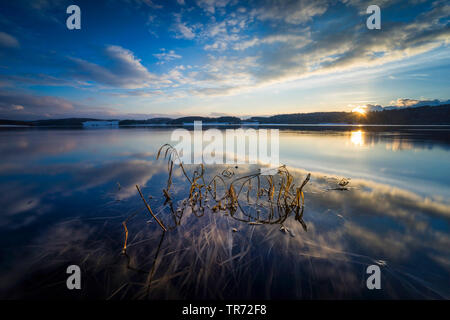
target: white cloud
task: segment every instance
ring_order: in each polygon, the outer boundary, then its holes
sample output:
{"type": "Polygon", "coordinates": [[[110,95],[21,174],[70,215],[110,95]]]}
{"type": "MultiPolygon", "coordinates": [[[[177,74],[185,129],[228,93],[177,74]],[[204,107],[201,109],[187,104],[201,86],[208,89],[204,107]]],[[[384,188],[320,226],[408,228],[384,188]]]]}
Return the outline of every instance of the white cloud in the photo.
{"type": "Polygon", "coordinates": [[[298,48],[302,47],[306,45],[311,42],[311,41],[307,35],[280,34],[276,34],[274,35],[268,36],[264,38],[260,39],[256,37],[249,40],[236,43],[233,48],[235,50],[244,50],[254,46],[257,46],[263,44],[273,44],[278,42],[283,43],[289,43],[294,46],[298,48]]]}
{"type": "Polygon", "coordinates": [[[118,46],[108,46],[105,51],[108,57],[111,62],[111,66],[107,68],[78,58],[71,58],[71,60],[75,62],[77,66],[74,76],[79,79],[87,81],[93,81],[103,85],[120,88],[136,89],[139,88],[148,87],[152,84],[156,83],[157,79],[156,75],[151,73],[141,64],[141,60],[135,57],[131,51],[118,46]]]}
{"type": "Polygon", "coordinates": [[[180,23],[176,25],[183,38],[191,40],[191,39],[195,38],[195,33],[194,33],[192,28],[189,27],[185,24],[180,23]]]}
{"type": "Polygon", "coordinates": [[[195,38],[196,36],[195,31],[194,33],[194,28],[189,26],[184,22],[182,22],[181,15],[182,14],[174,14],[175,18],[175,23],[174,27],[176,34],[175,38],[181,38],[191,40],[195,38]]]}
{"type": "Polygon", "coordinates": [[[162,49],[162,52],[158,54],[152,54],[159,60],[161,60],[161,63],[167,62],[175,59],[179,59],[183,57],[182,56],[175,53],[174,50],[170,50],[166,52],[165,49],[162,49]]]}
{"type": "MultiPolygon", "coordinates": [[[[349,28],[335,30],[332,24],[320,32],[311,32],[307,29],[303,35],[296,35],[280,32],[261,38],[256,36],[248,40],[234,43],[232,48],[239,51],[264,44],[268,46],[258,52],[259,56],[256,62],[259,67],[253,67],[247,71],[251,80],[246,86],[257,87],[295,80],[315,75],[320,75],[338,72],[347,72],[362,68],[374,67],[420,54],[444,45],[450,41],[450,31],[441,20],[450,13],[450,6],[433,7],[430,11],[424,12],[411,22],[396,22],[384,25],[382,32],[369,34],[364,24],[357,24],[349,28]]],[[[224,94],[228,94],[233,91],[228,86],[224,90],[224,94]]],[[[275,6],[272,12],[276,12],[281,4],[275,6]]]]}
{"type": "Polygon", "coordinates": [[[322,15],[328,9],[328,1],[320,0],[313,1],[305,0],[290,0],[284,1],[270,0],[266,0],[262,7],[253,10],[251,14],[260,20],[272,20],[277,21],[281,20],[289,24],[302,24],[311,21],[313,17],[322,15]]]}
{"type": "Polygon", "coordinates": [[[387,107],[388,108],[396,107],[399,108],[413,107],[428,106],[437,106],[445,104],[450,104],[450,100],[443,101],[435,99],[433,100],[418,99],[400,98],[396,99],[398,100],[394,100],[389,103],[393,106],[387,107]]]}
{"type": "MultiPolygon", "coordinates": [[[[363,24],[357,23],[347,28],[335,28],[334,23],[339,23],[339,17],[329,24],[325,24],[319,32],[311,27],[303,27],[301,33],[294,27],[288,25],[305,22],[312,17],[321,15],[329,5],[321,0],[313,3],[285,1],[287,2],[266,1],[263,7],[269,11],[263,13],[254,8],[249,15],[260,20],[269,20],[281,23],[282,28],[274,27],[270,33],[256,34],[249,38],[245,38],[239,33],[230,33],[229,29],[248,24],[253,21],[251,17],[244,17],[238,12],[232,12],[220,22],[212,16],[208,25],[190,24],[182,21],[181,14],[175,14],[175,30],[178,38],[195,39],[205,50],[221,52],[217,56],[209,55],[208,62],[196,66],[192,69],[174,68],[157,76],[149,72],[134,55],[131,51],[118,47],[110,46],[107,51],[113,67],[108,68],[77,59],[80,69],[78,80],[95,81],[104,85],[127,89],[135,89],[151,87],[173,89],[170,94],[175,96],[175,91],[190,92],[196,95],[228,95],[243,91],[318,75],[352,71],[363,68],[378,66],[429,51],[448,42],[450,33],[441,20],[448,14],[450,6],[434,7],[430,10],[419,15],[413,22],[393,22],[383,25],[383,32],[369,32],[363,24]],[[265,46],[257,50],[244,51],[258,46],[265,46]]],[[[162,63],[182,58],[176,51],[163,51],[154,55],[162,63]]],[[[218,7],[216,2],[198,2],[211,12],[218,7]]]]}

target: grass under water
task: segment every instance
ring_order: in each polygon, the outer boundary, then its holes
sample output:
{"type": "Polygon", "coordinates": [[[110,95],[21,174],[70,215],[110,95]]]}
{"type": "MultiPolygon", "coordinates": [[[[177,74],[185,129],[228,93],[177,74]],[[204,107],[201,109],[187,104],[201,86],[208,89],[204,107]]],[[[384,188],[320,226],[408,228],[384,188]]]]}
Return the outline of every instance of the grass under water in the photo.
{"type": "MultiPolygon", "coordinates": [[[[208,177],[205,166],[200,164],[190,176],[176,150],[170,144],[165,144],[158,150],[157,159],[164,153],[164,157],[167,161],[168,178],[166,187],[161,191],[164,198],[163,207],[159,209],[159,213],[165,218],[170,215],[172,221],[167,226],[155,216],[152,209],[146,200],[138,185],[136,187],[148,213],[160,227],[162,232],[150,271],[146,271],[132,265],[130,257],[127,252],[129,232],[127,226],[128,221],[136,216],[136,212],[132,214],[122,223],[125,231],[125,239],[122,252],[127,259],[127,268],[148,275],[146,282],[146,296],[150,296],[150,288],[156,284],[153,279],[160,252],[166,233],[180,226],[184,215],[193,215],[199,218],[205,215],[221,215],[228,216],[236,221],[250,225],[280,225],[279,230],[292,235],[295,234],[283,224],[291,213],[295,213],[295,218],[306,232],[307,227],[303,219],[305,198],[303,189],[310,179],[311,174],[307,174],[302,183],[297,187],[294,182],[294,178],[285,166],[281,166],[275,169],[270,169],[264,172],[261,168],[252,173],[237,177],[234,170],[238,167],[227,167],[219,174],[208,177]],[[172,175],[178,168],[188,184],[180,187],[189,191],[183,199],[174,200],[172,175]]],[[[199,265],[199,273],[185,275],[185,280],[195,276],[198,282],[203,278],[206,283],[213,274],[212,270],[218,267],[222,267],[236,259],[240,261],[245,258],[248,251],[244,250],[237,255],[231,255],[223,261],[213,261],[220,256],[220,250],[229,253],[229,243],[219,241],[223,248],[213,246],[218,243],[211,238],[217,235],[213,232],[214,226],[208,225],[212,230],[201,232],[201,237],[197,239],[198,247],[193,247],[197,257],[193,260],[206,263],[206,267],[199,265]],[[205,273],[205,268],[210,271],[205,273]]],[[[171,276],[165,278],[171,278],[180,272],[173,272],[171,276]]],[[[230,274],[237,274],[234,266],[230,274]]],[[[232,228],[231,232],[238,232],[238,228],[232,228]]],[[[159,279],[156,283],[164,283],[159,279]]]]}

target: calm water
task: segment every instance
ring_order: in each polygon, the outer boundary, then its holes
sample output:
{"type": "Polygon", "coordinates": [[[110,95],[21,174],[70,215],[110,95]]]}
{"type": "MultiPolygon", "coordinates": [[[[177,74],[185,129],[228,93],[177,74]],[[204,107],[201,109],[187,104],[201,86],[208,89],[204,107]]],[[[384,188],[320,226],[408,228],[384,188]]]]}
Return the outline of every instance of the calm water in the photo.
{"type": "MultiPolygon", "coordinates": [[[[417,298],[450,299],[450,127],[303,127],[287,127],[280,130],[280,162],[287,165],[297,185],[311,172],[311,180],[305,187],[305,209],[303,218],[307,231],[291,215],[283,224],[290,232],[280,231],[280,224],[252,225],[236,220],[222,212],[206,212],[202,217],[186,212],[179,226],[163,235],[160,228],[148,214],[134,186],[139,185],[153,210],[166,225],[170,225],[172,217],[161,193],[167,182],[167,163],[154,160],[159,147],[170,140],[170,129],[143,128],[86,130],[79,129],[0,129],[0,298],[134,299],[138,298],[167,299],[189,298],[212,299],[222,298],[349,299],[369,298],[398,299],[417,298]],[[80,265],[82,272],[82,291],[66,290],[66,267],[71,264],[80,265]],[[366,267],[376,263],[381,267],[382,290],[367,290],[366,285],[366,267]],[[128,258],[121,254],[125,235],[122,223],[128,216],[128,258]],[[340,178],[350,178],[347,190],[337,190],[340,178]]],[[[173,173],[173,204],[180,204],[190,191],[180,169],[173,173]]],[[[236,175],[244,175],[255,170],[253,166],[240,166],[234,170],[236,175]]],[[[207,176],[221,173],[223,167],[207,167],[207,176]]],[[[190,175],[195,168],[187,166],[190,175]]]]}

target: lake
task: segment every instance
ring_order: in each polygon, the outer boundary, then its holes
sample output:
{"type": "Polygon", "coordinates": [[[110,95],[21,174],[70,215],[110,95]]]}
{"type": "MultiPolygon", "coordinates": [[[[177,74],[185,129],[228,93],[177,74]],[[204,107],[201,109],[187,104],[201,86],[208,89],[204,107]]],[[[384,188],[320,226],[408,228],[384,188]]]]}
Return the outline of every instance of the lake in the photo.
{"type": "MultiPolygon", "coordinates": [[[[227,210],[213,210],[212,194],[201,210],[179,210],[189,196],[190,185],[179,166],[174,166],[171,177],[170,200],[161,191],[168,188],[168,167],[166,159],[155,160],[159,148],[170,141],[171,128],[59,129],[53,128],[0,128],[0,298],[5,299],[193,299],[450,299],[450,126],[286,126],[280,128],[280,162],[284,164],[298,187],[311,172],[311,179],[304,187],[304,208],[301,224],[292,211],[281,223],[273,223],[278,212],[262,219],[267,203],[257,210],[250,208],[260,195],[247,195],[248,207],[244,195],[238,200],[253,216],[271,223],[252,223],[227,210]],[[68,290],[66,268],[73,264],[80,266],[82,274],[82,290],[68,290]],[[368,290],[366,268],[375,264],[381,269],[381,290],[368,290]],[[137,184],[156,217],[169,229],[165,234],[148,211],[137,190],[137,184]],[[124,252],[125,225],[128,231],[127,246],[124,252]]],[[[225,184],[216,191],[225,194],[226,184],[234,178],[251,174],[258,169],[255,165],[239,165],[224,173],[225,166],[205,166],[206,181],[219,175],[225,184]]],[[[191,177],[198,166],[186,165],[187,176],[191,177]]]]}

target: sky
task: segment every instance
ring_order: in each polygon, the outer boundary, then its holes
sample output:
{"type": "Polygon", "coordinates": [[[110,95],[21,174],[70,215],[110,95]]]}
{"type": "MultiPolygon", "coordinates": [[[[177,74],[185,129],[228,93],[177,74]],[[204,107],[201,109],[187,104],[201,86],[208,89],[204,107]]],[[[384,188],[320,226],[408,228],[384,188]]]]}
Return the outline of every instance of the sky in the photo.
{"type": "Polygon", "coordinates": [[[304,112],[349,111],[359,107],[389,106],[400,107],[444,103],[449,99],[450,77],[449,23],[450,5],[447,1],[345,0],[287,1],[277,0],[246,1],[228,0],[98,0],[94,1],[18,0],[0,0],[0,119],[30,120],[51,118],[88,117],[106,119],[145,119],[155,117],[177,117],[189,115],[214,116],[230,115],[242,117],[304,112]],[[368,30],[366,8],[373,3],[381,8],[381,30],[368,30]],[[81,29],[69,30],[66,25],[68,5],[77,4],[81,11],[81,29]]]}

